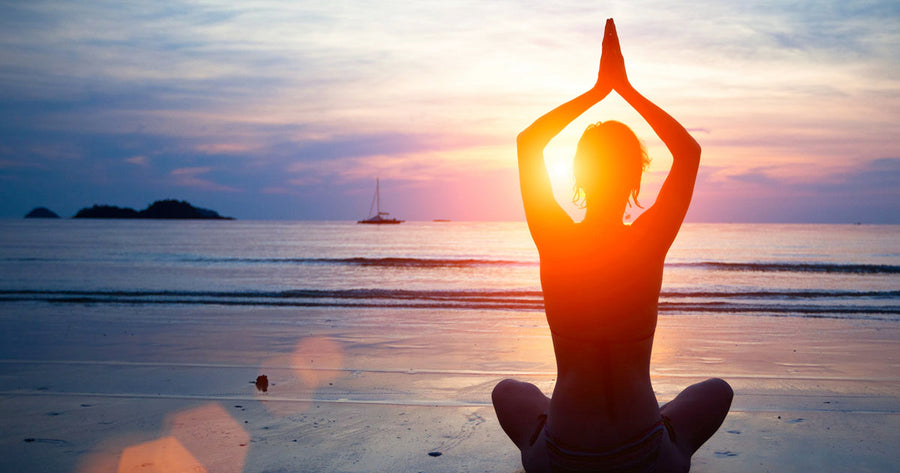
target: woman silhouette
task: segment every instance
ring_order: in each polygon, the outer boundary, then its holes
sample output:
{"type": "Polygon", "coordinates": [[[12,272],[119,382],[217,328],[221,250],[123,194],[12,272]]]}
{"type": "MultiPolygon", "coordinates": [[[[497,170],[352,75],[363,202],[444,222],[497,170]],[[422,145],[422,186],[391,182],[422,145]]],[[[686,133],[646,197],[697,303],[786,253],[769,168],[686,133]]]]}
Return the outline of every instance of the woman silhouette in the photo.
{"type": "Polygon", "coordinates": [[[636,91],[628,81],[614,23],[609,18],[606,27],[597,83],[587,92],[542,116],[517,137],[521,191],[529,229],[539,252],[542,289],[557,362],[558,375],[552,398],[548,398],[534,385],[507,379],[499,383],[492,392],[493,403],[501,426],[521,451],[523,465],[528,472],[597,471],[689,471],[691,455],[719,428],[727,413],[734,393],[727,383],[715,378],[691,386],[660,408],[650,382],[649,366],[665,257],[688,209],[699,164],[700,146],[677,121],[636,91]],[[673,155],[673,165],[654,205],[629,225],[623,224],[623,214],[631,198],[637,204],[641,174],[648,160],[640,142],[628,126],[611,121],[590,125],[578,143],[574,164],[576,195],[585,201],[585,219],[575,224],[554,199],[543,158],[543,149],[564,127],[614,90],[647,121],[673,155]]]}

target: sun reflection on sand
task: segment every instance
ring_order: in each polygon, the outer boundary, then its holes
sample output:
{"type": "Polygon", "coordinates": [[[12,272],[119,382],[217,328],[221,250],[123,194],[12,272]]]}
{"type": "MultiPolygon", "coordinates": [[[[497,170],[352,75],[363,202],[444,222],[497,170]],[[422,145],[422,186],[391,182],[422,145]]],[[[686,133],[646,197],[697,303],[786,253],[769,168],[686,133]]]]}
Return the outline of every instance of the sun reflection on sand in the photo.
{"type": "Polygon", "coordinates": [[[137,435],[120,435],[102,442],[83,458],[77,473],[157,473],[176,473],[180,472],[201,473],[207,472],[240,473],[243,469],[250,438],[249,433],[217,403],[208,403],[195,408],[172,413],[167,416],[160,437],[152,440],[142,442],[137,435]]]}
{"type": "Polygon", "coordinates": [[[238,473],[242,471],[250,438],[248,432],[217,403],[209,403],[197,408],[180,412],[167,416],[166,426],[171,435],[185,447],[211,472],[238,473]]]}
{"type": "Polygon", "coordinates": [[[177,473],[182,472],[189,473],[204,473],[208,471],[175,437],[166,437],[160,439],[126,448],[123,452],[116,473],[123,473],[139,472],[144,473],[177,473]]]}
{"type": "Polygon", "coordinates": [[[259,374],[268,376],[269,384],[268,392],[256,392],[258,398],[270,413],[281,416],[288,416],[302,412],[309,408],[309,399],[314,398],[317,389],[332,382],[340,376],[344,361],[344,351],[340,343],[326,337],[309,337],[301,340],[291,353],[279,355],[267,359],[260,365],[259,374]]]}

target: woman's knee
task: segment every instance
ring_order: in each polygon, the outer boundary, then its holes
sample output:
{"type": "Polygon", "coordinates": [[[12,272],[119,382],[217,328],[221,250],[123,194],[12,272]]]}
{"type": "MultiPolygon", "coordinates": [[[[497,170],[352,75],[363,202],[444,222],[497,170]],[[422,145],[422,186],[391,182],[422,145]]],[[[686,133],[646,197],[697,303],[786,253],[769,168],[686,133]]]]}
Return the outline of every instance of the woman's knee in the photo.
{"type": "Polygon", "coordinates": [[[711,393],[713,397],[725,403],[730,406],[732,400],[734,395],[734,392],[731,386],[725,380],[718,378],[710,378],[703,383],[707,386],[703,386],[711,393]]]}
{"type": "Polygon", "coordinates": [[[531,401],[534,398],[539,399],[544,397],[543,393],[533,384],[512,379],[504,379],[495,386],[492,392],[492,400],[495,405],[500,401],[507,400],[527,400],[531,401]]]}
{"type": "Polygon", "coordinates": [[[733,396],[733,391],[730,385],[722,379],[712,378],[688,387],[671,402],[661,408],[662,414],[670,420],[677,435],[679,447],[687,454],[691,455],[716,432],[728,414],[733,396]]]}
{"type": "Polygon", "coordinates": [[[533,384],[505,378],[494,387],[492,394],[493,405],[498,421],[503,429],[517,447],[523,450],[529,446],[534,432],[540,422],[541,415],[546,413],[550,400],[533,384]]]}
{"type": "Polygon", "coordinates": [[[504,379],[495,386],[492,392],[492,402],[496,405],[500,399],[501,400],[508,398],[515,391],[519,389],[518,386],[521,383],[512,379],[504,379]]]}

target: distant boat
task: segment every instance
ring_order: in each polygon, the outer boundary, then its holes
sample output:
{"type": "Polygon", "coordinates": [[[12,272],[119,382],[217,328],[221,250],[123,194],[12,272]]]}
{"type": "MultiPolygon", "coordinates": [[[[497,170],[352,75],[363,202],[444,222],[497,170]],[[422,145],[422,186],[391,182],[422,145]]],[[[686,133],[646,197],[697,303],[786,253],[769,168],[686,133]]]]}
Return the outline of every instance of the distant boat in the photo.
{"type": "Polygon", "coordinates": [[[376,189],[370,209],[369,214],[371,216],[365,219],[357,221],[358,224],[397,224],[402,223],[405,221],[387,217],[390,213],[381,211],[380,202],[379,179],[376,177],[376,189]],[[373,208],[377,209],[376,213],[372,215],[373,208]]]}

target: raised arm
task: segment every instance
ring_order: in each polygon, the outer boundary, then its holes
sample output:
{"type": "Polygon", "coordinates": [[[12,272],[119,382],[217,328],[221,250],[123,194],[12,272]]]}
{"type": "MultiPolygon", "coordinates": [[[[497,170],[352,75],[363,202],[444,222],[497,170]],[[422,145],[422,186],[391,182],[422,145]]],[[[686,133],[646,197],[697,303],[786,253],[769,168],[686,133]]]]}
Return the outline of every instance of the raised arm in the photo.
{"type": "MultiPolygon", "coordinates": [[[[521,190],[527,221],[533,238],[540,248],[541,243],[554,234],[553,228],[572,223],[571,219],[555,200],[544,160],[543,151],[547,144],[569,124],[591,107],[605,98],[612,91],[612,85],[605,70],[610,62],[605,53],[606,38],[604,40],[604,49],[597,81],[589,91],[559,106],[541,117],[525,130],[520,133],[517,138],[518,162],[521,190]]],[[[614,24],[611,31],[612,20],[608,20],[606,26],[606,35],[614,32],[614,24]]]]}
{"type": "Polygon", "coordinates": [[[609,92],[603,92],[596,87],[556,108],[541,117],[517,136],[518,164],[521,190],[527,222],[533,238],[539,247],[548,238],[553,235],[554,229],[562,225],[571,224],[572,220],[560,206],[553,195],[551,184],[544,161],[543,151],[550,140],[576,118],[605,97],[609,92]]]}
{"type": "Polygon", "coordinates": [[[690,204],[700,160],[701,148],[689,133],[671,116],[635,90],[627,79],[616,30],[612,20],[608,20],[604,43],[603,57],[609,61],[601,64],[601,76],[605,75],[610,84],[619,95],[645,119],[673,155],[673,164],[653,206],[642,214],[632,225],[634,229],[649,235],[652,240],[659,243],[659,248],[666,251],[676,236],[690,204]]]}
{"type": "Polygon", "coordinates": [[[644,231],[660,244],[663,250],[667,250],[675,238],[689,207],[699,166],[701,151],[700,146],[682,126],[667,113],[629,86],[618,92],[650,125],[667,147],[673,156],[673,163],[668,175],[659,192],[655,203],[634,222],[633,228],[644,231]]]}

